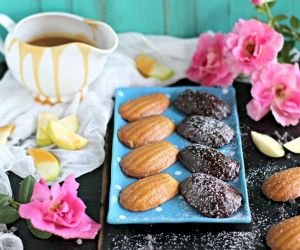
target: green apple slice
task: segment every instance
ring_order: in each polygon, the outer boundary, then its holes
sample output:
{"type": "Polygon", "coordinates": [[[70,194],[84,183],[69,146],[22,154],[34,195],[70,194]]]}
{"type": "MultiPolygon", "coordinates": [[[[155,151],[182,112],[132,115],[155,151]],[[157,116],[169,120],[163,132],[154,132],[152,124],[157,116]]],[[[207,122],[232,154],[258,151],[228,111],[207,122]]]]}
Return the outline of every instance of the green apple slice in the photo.
{"type": "Polygon", "coordinates": [[[153,77],[163,81],[163,80],[167,80],[173,77],[174,73],[174,71],[162,64],[157,61],[148,55],[144,54],[140,54],[136,59],[136,64],[137,68],[144,76],[149,77],[153,77]]]}
{"type": "Polygon", "coordinates": [[[279,158],[284,156],[285,152],[283,146],[280,144],[274,139],[271,136],[253,131],[251,131],[251,136],[253,141],[255,145],[259,150],[259,151],[268,156],[274,158],[279,158]]]}
{"type": "Polygon", "coordinates": [[[300,154],[300,137],[297,138],[291,141],[284,144],[283,146],[290,151],[297,154],[300,154]]]}
{"type": "Polygon", "coordinates": [[[52,182],[56,180],[60,174],[60,165],[58,159],[51,153],[45,150],[33,148],[32,148],[27,151],[28,155],[32,156],[33,159],[38,172],[47,182],[52,182]]]}
{"type": "Polygon", "coordinates": [[[151,72],[150,71],[150,76],[151,76],[158,79],[163,81],[172,78],[174,75],[174,71],[173,71],[165,66],[159,63],[155,63],[151,72]]]}
{"type": "Polygon", "coordinates": [[[41,112],[38,117],[37,133],[36,140],[37,145],[42,147],[50,145],[52,142],[51,138],[48,136],[47,132],[47,128],[49,121],[54,120],[58,120],[58,117],[54,114],[50,112],[41,112]]]}
{"type": "Polygon", "coordinates": [[[79,130],[79,121],[77,116],[75,115],[72,115],[68,116],[58,121],[59,124],[65,128],[75,133],[79,130]]]}
{"type": "Polygon", "coordinates": [[[53,142],[59,147],[64,149],[71,150],[78,150],[82,148],[87,145],[88,141],[86,138],[82,137],[71,131],[65,128],[55,121],[50,121],[48,127],[48,134],[53,142]]]}

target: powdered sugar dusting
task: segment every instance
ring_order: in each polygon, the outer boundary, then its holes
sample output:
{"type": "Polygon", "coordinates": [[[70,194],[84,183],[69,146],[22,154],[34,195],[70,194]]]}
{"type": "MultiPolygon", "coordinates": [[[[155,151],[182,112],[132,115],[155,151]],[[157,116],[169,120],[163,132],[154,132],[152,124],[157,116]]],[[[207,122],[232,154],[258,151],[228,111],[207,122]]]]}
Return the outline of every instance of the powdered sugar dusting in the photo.
{"type": "Polygon", "coordinates": [[[217,150],[200,144],[191,144],[179,152],[178,158],[182,164],[195,173],[200,172],[207,174],[212,175],[222,180],[231,180],[238,176],[239,174],[240,167],[239,163],[233,160],[217,150]]]}
{"type": "Polygon", "coordinates": [[[180,110],[185,113],[191,115],[199,115],[211,117],[220,120],[226,118],[231,112],[230,105],[216,96],[212,94],[205,92],[199,91],[195,91],[188,89],[179,95],[176,99],[173,104],[180,110]]]}
{"type": "Polygon", "coordinates": [[[221,218],[228,217],[235,212],[241,207],[242,203],[242,196],[238,192],[238,191],[223,181],[210,175],[208,175],[201,173],[195,173],[180,183],[180,190],[183,195],[189,204],[205,215],[211,217],[221,218]]]}
{"type": "Polygon", "coordinates": [[[196,115],[187,118],[182,121],[177,127],[177,132],[187,139],[210,147],[218,148],[230,143],[234,136],[234,131],[228,126],[224,123],[212,118],[196,115]]]}

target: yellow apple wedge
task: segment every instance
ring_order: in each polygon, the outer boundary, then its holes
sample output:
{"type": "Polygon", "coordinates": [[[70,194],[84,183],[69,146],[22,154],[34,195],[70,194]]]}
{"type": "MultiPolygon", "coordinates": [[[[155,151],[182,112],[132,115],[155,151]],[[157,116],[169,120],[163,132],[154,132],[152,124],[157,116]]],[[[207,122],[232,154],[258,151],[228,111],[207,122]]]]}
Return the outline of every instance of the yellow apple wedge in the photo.
{"type": "Polygon", "coordinates": [[[82,148],[87,145],[88,141],[88,140],[65,128],[55,121],[50,121],[48,127],[48,134],[53,142],[59,147],[64,149],[71,150],[78,150],[82,148]]]}
{"type": "Polygon", "coordinates": [[[162,80],[166,80],[172,78],[174,74],[174,71],[163,65],[148,55],[144,54],[140,54],[136,59],[136,66],[137,68],[144,76],[149,77],[153,77],[162,80]]]}
{"type": "Polygon", "coordinates": [[[15,128],[15,125],[8,125],[0,127],[0,145],[5,145],[7,142],[8,137],[10,136],[15,128]]]}
{"type": "Polygon", "coordinates": [[[36,168],[40,175],[48,182],[52,182],[57,179],[57,178],[60,174],[60,165],[58,159],[51,153],[45,150],[33,148],[27,150],[28,155],[32,156],[36,168]]]}
{"type": "Polygon", "coordinates": [[[48,112],[41,112],[38,117],[37,133],[36,140],[37,145],[42,147],[50,145],[52,142],[52,141],[48,135],[47,132],[47,128],[49,121],[54,120],[58,120],[58,117],[52,113],[48,112]]]}
{"type": "Polygon", "coordinates": [[[75,133],[79,130],[79,121],[77,116],[75,115],[71,115],[69,116],[68,116],[64,118],[59,120],[58,123],[65,128],[75,133]]]}
{"type": "Polygon", "coordinates": [[[251,131],[251,136],[253,141],[255,145],[259,150],[261,152],[266,155],[270,157],[277,158],[283,157],[285,153],[284,149],[281,144],[280,144],[274,139],[271,136],[253,131],[251,131]]]}
{"type": "Polygon", "coordinates": [[[297,154],[300,154],[300,137],[297,138],[291,141],[284,144],[283,146],[290,151],[297,154]]]}

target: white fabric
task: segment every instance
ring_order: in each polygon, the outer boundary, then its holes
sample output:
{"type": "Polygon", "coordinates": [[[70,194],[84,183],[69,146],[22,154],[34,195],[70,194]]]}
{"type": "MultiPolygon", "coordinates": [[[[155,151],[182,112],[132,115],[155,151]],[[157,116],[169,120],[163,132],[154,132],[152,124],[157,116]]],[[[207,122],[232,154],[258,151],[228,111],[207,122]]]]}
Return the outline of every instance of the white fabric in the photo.
{"type": "Polygon", "coordinates": [[[0,224],[0,250],[21,250],[23,249],[23,245],[21,239],[13,234],[13,232],[8,231],[6,225],[4,224],[0,224]]]}
{"type": "Polygon", "coordinates": [[[125,86],[146,86],[167,85],[185,77],[185,72],[190,63],[196,45],[197,39],[180,39],[172,37],[162,36],[146,36],[135,33],[119,34],[119,47],[116,52],[109,56],[103,72],[99,78],[90,86],[90,90],[85,96],[82,102],[79,102],[79,96],[75,97],[72,103],[52,106],[44,106],[34,101],[30,93],[19,84],[16,81],[8,71],[0,82],[0,126],[8,124],[15,124],[16,128],[8,145],[0,147],[0,169],[1,171],[0,192],[3,190],[11,195],[10,186],[4,172],[11,171],[23,178],[30,175],[40,178],[34,166],[32,158],[26,154],[26,149],[30,147],[36,147],[35,140],[37,117],[40,112],[46,110],[54,113],[61,117],[71,114],[78,114],[80,122],[80,129],[79,134],[88,138],[89,142],[87,147],[78,151],[70,151],[56,148],[53,146],[47,148],[57,156],[61,162],[62,172],[58,181],[62,181],[72,172],[77,177],[93,170],[100,166],[104,160],[104,138],[107,125],[112,113],[113,103],[112,98],[116,87],[125,86]],[[145,53],[152,56],[162,63],[173,69],[176,73],[174,77],[170,80],[162,82],[156,79],[150,78],[144,78],[136,69],[134,58],[141,53],[145,53]],[[25,140],[22,146],[14,146],[20,139],[25,140]]]}

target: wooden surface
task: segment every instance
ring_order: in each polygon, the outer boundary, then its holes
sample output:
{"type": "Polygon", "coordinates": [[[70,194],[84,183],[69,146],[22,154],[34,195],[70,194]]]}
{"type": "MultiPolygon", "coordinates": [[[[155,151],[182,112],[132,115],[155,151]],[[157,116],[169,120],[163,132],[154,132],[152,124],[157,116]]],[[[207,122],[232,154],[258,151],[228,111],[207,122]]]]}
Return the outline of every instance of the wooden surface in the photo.
{"type": "MultiPolygon", "coordinates": [[[[61,11],[75,13],[90,18],[104,21],[110,24],[118,32],[135,31],[147,34],[166,34],[184,37],[196,36],[200,33],[210,29],[216,31],[226,32],[230,30],[235,21],[239,18],[250,18],[256,15],[255,11],[249,0],[0,0],[0,12],[8,15],[17,21],[26,16],[35,13],[47,11],[61,11]]],[[[275,13],[279,13],[300,15],[299,0],[278,0],[275,9],[275,13]]],[[[0,33],[3,37],[5,32],[0,28],[0,33]]]]}

